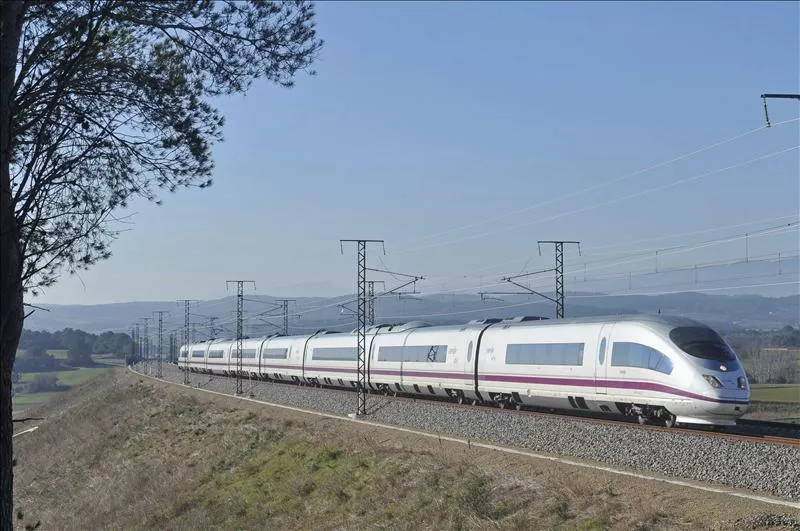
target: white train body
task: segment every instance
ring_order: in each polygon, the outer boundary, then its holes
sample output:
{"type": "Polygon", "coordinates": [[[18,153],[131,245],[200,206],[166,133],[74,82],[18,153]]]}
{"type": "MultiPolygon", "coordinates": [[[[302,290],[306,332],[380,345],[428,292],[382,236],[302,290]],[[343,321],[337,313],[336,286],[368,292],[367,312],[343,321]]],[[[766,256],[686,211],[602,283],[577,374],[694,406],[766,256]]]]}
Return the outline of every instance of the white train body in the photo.
{"type": "MultiPolygon", "coordinates": [[[[749,385],[737,356],[718,334],[703,324],[688,319],[657,316],[612,317],[551,320],[518,319],[475,321],[463,325],[430,327],[419,323],[374,326],[366,332],[367,387],[377,391],[444,397],[506,405],[638,415],[641,420],[658,418],[670,423],[730,425],[746,412],[749,401],[749,385]]],[[[242,371],[244,376],[348,388],[357,387],[357,335],[322,331],[310,336],[282,336],[242,340],[242,371]]],[[[213,341],[189,346],[180,350],[179,366],[198,372],[236,375],[236,341],[213,341]]]]}

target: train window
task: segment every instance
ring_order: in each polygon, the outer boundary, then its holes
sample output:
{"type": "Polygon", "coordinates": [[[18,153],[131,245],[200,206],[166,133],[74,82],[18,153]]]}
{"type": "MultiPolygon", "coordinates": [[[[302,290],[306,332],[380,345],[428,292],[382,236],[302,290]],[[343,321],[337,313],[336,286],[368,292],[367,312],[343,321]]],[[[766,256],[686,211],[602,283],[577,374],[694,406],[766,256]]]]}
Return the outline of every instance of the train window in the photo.
{"type": "MultiPolygon", "coordinates": [[[[242,359],[256,358],[257,349],[242,349],[241,354],[242,359]]],[[[235,360],[238,356],[238,353],[236,349],[234,349],[232,355],[235,360]]]]}
{"type": "Polygon", "coordinates": [[[698,358],[716,361],[732,361],[736,360],[736,355],[723,339],[716,332],[709,328],[703,327],[680,327],[672,330],[669,335],[673,342],[683,351],[693,356],[698,358]]]}
{"type": "Polygon", "coordinates": [[[192,358],[202,358],[205,356],[205,352],[202,350],[195,350],[193,351],[192,352],[192,358]]]}
{"type": "Polygon", "coordinates": [[[448,347],[447,345],[420,345],[418,346],[405,346],[403,354],[404,361],[415,362],[428,362],[445,363],[448,347]]]}
{"type": "Polygon", "coordinates": [[[402,346],[383,346],[378,348],[378,361],[398,362],[402,361],[402,346]]]}
{"type": "Polygon", "coordinates": [[[509,344],[506,349],[506,364],[549,365],[560,365],[577,366],[582,365],[583,359],[584,343],[549,343],[547,344],[509,344]]]}
{"type": "Polygon", "coordinates": [[[210,350],[208,354],[209,359],[210,358],[223,358],[224,354],[224,350],[210,350]]]}
{"type": "Polygon", "coordinates": [[[288,354],[288,348],[268,348],[262,350],[262,359],[286,359],[288,354]]]}
{"type": "Polygon", "coordinates": [[[673,367],[672,361],[667,357],[658,351],[650,347],[641,344],[630,342],[614,342],[612,352],[611,365],[617,367],[632,367],[653,370],[667,374],[671,374],[673,367]]]}
{"type": "Polygon", "coordinates": [[[471,340],[468,344],[467,359],[467,363],[469,363],[472,361],[473,343],[471,340]]]}
{"type": "Polygon", "coordinates": [[[599,364],[602,365],[604,364],[606,348],[606,340],[604,337],[601,341],[599,349],[599,364]]]}
{"type": "Polygon", "coordinates": [[[325,348],[314,348],[312,354],[312,360],[356,361],[358,358],[358,352],[357,348],[351,347],[329,347],[325,348]]]}
{"type": "Polygon", "coordinates": [[[448,347],[447,345],[408,345],[406,346],[384,346],[379,348],[378,353],[378,361],[390,361],[397,362],[401,361],[410,362],[424,362],[445,363],[448,347]]]}

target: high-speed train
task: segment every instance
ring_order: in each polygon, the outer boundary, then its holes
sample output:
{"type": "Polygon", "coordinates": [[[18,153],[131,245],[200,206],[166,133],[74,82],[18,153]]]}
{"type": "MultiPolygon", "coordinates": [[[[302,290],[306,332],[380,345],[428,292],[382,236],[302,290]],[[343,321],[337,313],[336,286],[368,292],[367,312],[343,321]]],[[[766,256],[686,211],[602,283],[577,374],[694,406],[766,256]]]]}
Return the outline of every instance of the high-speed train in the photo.
{"type": "MultiPolygon", "coordinates": [[[[472,321],[463,325],[429,326],[419,322],[371,326],[366,333],[366,380],[368,389],[379,392],[448,397],[460,402],[495,403],[503,407],[528,407],[599,412],[637,417],[641,423],[732,425],[747,411],[750,393],[746,375],[734,351],[711,327],[687,318],[637,315],[550,320],[534,317],[472,321]]],[[[302,336],[273,336],[241,340],[242,375],[246,377],[354,389],[357,385],[357,334],[322,331],[302,336]]],[[[238,346],[235,340],[215,340],[181,347],[177,366],[194,372],[236,375],[238,346]]]]}

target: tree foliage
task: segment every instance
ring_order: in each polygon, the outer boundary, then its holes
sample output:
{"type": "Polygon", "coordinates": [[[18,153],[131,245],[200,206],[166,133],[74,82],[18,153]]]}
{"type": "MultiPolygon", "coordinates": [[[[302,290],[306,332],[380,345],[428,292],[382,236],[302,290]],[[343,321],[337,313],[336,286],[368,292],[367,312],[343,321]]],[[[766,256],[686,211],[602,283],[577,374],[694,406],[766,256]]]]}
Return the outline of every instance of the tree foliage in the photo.
{"type": "Polygon", "coordinates": [[[307,2],[176,0],[67,0],[60,2],[29,0],[0,1],[0,529],[12,529],[12,469],[11,374],[23,320],[23,292],[35,293],[55,282],[62,271],[76,272],[110,256],[110,245],[118,229],[113,214],[137,197],[157,202],[159,190],[209,186],[213,170],[211,147],[222,138],[223,117],[211,103],[213,97],[244,92],[259,77],[289,87],[299,71],[308,70],[323,43],[316,37],[313,5],[307,2]]]}
{"type": "Polygon", "coordinates": [[[56,371],[64,368],[55,357],[49,354],[42,347],[34,346],[25,350],[24,354],[16,358],[14,366],[14,370],[20,372],[56,371]]]}
{"type": "Polygon", "coordinates": [[[22,33],[12,115],[12,181],[14,214],[20,230],[24,268],[23,281],[31,291],[53,283],[64,266],[71,271],[85,268],[110,255],[110,244],[116,228],[110,216],[137,195],[157,202],[156,190],[209,185],[213,166],[210,147],[222,138],[223,117],[209,102],[209,97],[245,91],[260,76],[285,86],[291,86],[296,72],[308,68],[321,44],[315,35],[312,5],[305,3],[178,1],[79,1],[30,3],[27,7],[22,33]]]}

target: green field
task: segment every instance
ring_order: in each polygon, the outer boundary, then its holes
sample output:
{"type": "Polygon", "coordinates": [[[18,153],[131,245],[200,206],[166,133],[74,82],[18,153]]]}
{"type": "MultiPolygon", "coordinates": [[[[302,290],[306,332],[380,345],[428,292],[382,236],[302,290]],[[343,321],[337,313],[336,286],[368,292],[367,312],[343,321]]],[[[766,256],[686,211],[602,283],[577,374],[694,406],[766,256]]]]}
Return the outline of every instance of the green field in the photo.
{"type": "Polygon", "coordinates": [[[751,401],[760,402],[773,402],[796,403],[800,403],[800,384],[783,384],[779,385],[773,384],[751,384],[751,401]]]}
{"type": "Polygon", "coordinates": [[[22,374],[21,383],[30,383],[39,374],[52,374],[57,376],[58,380],[58,384],[66,388],[62,391],[47,392],[35,393],[21,393],[14,396],[13,401],[13,406],[17,408],[22,407],[28,407],[48,402],[52,400],[73,387],[87,382],[108,370],[111,366],[107,367],[80,368],[75,370],[47,372],[30,372],[22,374]]]}
{"type": "Polygon", "coordinates": [[[104,366],[99,368],[80,368],[75,370],[63,371],[41,372],[33,372],[23,373],[21,380],[23,383],[32,382],[36,375],[43,374],[52,374],[58,376],[58,385],[71,386],[79,385],[93,378],[107,369],[104,366]]]}

